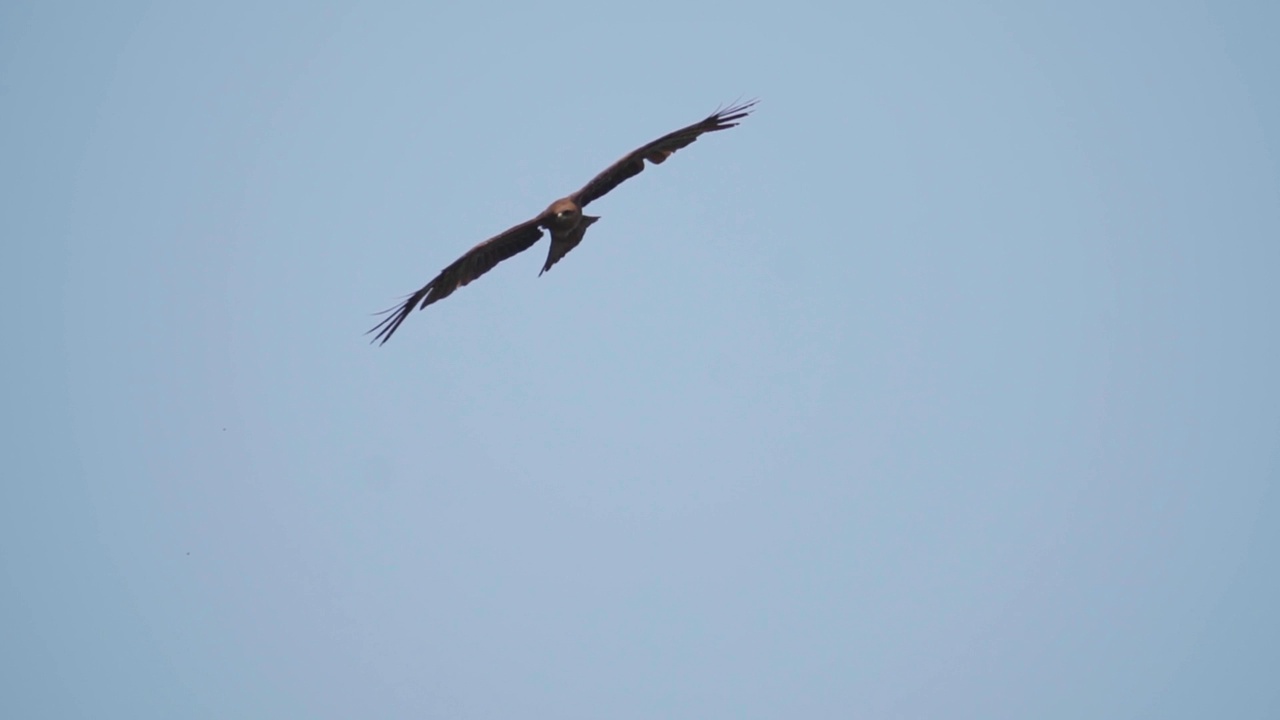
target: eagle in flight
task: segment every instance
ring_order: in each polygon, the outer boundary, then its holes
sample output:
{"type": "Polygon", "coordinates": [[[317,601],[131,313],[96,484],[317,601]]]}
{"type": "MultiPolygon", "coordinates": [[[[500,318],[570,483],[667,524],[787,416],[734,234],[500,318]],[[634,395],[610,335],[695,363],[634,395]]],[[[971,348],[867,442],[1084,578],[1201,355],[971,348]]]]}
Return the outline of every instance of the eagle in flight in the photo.
{"type": "Polygon", "coordinates": [[[387,316],[366,334],[374,334],[373,342],[384,344],[416,308],[421,309],[448,296],[492,269],[501,262],[532,247],[543,235],[544,229],[551,232],[551,240],[547,258],[539,275],[545,272],[581,242],[587,229],[600,218],[583,214],[583,208],[606,194],[626,180],[642,172],[646,161],[659,165],[677,151],[691,144],[702,134],[735,127],[741,119],[749,115],[756,101],[752,100],[718,111],[698,122],[665,135],[631,152],[597,175],[578,191],[554,202],[540,214],[476,245],[447,267],[423,287],[406,297],[403,303],[381,312],[387,316]]]}

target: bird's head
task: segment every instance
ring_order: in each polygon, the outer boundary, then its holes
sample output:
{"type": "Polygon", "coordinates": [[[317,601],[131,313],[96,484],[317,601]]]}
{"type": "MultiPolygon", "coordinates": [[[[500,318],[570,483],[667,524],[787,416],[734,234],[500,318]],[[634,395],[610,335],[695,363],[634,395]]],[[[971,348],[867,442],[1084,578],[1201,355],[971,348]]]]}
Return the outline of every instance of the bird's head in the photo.
{"type": "Polygon", "coordinates": [[[545,214],[548,216],[547,225],[558,229],[570,229],[576,226],[582,217],[581,210],[575,203],[568,199],[563,199],[557,201],[550,206],[545,214]]]}

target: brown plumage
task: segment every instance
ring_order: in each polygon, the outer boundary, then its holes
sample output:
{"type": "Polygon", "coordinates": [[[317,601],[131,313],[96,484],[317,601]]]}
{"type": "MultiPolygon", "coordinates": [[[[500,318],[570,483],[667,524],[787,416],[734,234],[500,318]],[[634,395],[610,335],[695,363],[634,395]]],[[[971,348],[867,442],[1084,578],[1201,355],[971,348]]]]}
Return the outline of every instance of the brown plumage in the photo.
{"type": "Polygon", "coordinates": [[[445,297],[489,271],[499,263],[531,247],[542,237],[544,228],[552,234],[547,258],[539,275],[547,271],[583,240],[586,229],[600,218],[583,214],[582,209],[645,169],[645,161],[659,165],[678,150],[691,144],[702,134],[731,128],[750,113],[756,101],[752,100],[714,113],[701,121],[670,133],[631,152],[592,179],[578,191],[554,202],[539,215],[478,244],[453,263],[445,268],[429,283],[407,297],[404,302],[383,312],[387,316],[368,332],[375,335],[373,341],[383,345],[415,309],[421,309],[445,297]]]}

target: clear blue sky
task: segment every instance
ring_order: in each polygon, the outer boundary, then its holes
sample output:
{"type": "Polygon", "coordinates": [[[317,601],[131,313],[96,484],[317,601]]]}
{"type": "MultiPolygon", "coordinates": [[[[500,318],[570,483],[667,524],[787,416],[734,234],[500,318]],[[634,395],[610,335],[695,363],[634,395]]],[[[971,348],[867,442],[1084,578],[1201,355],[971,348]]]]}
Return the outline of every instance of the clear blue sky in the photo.
{"type": "Polygon", "coordinates": [[[4,477],[0,490],[0,716],[7,718],[1280,718],[1280,55],[1280,4],[1269,2],[698,3],[656,1],[619,6],[407,3],[4,3],[0,10],[0,223],[5,273],[4,477]],[[410,320],[385,348],[366,344],[373,316],[481,240],[534,214],[627,151],[741,96],[763,100],[741,127],[705,138],[591,206],[603,218],[574,252],[542,278],[543,244],[410,320]]]}

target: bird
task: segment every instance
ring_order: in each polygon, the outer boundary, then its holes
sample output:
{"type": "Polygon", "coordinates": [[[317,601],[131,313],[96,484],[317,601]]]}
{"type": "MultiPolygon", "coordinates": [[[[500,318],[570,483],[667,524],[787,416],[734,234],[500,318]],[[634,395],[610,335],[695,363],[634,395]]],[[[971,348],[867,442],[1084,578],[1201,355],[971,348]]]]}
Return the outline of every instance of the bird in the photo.
{"type": "Polygon", "coordinates": [[[365,334],[375,335],[370,343],[385,344],[415,309],[420,310],[444,298],[488,272],[500,263],[532,247],[548,231],[551,236],[548,254],[539,276],[546,272],[581,242],[588,228],[601,218],[583,213],[585,207],[644,170],[646,163],[662,164],[678,150],[688,146],[704,134],[732,128],[751,113],[758,101],[750,100],[718,110],[700,121],[669,133],[632,151],[598,174],[576,192],[554,201],[541,213],[474,246],[418,290],[406,296],[402,302],[376,314],[386,316],[365,334]]]}

